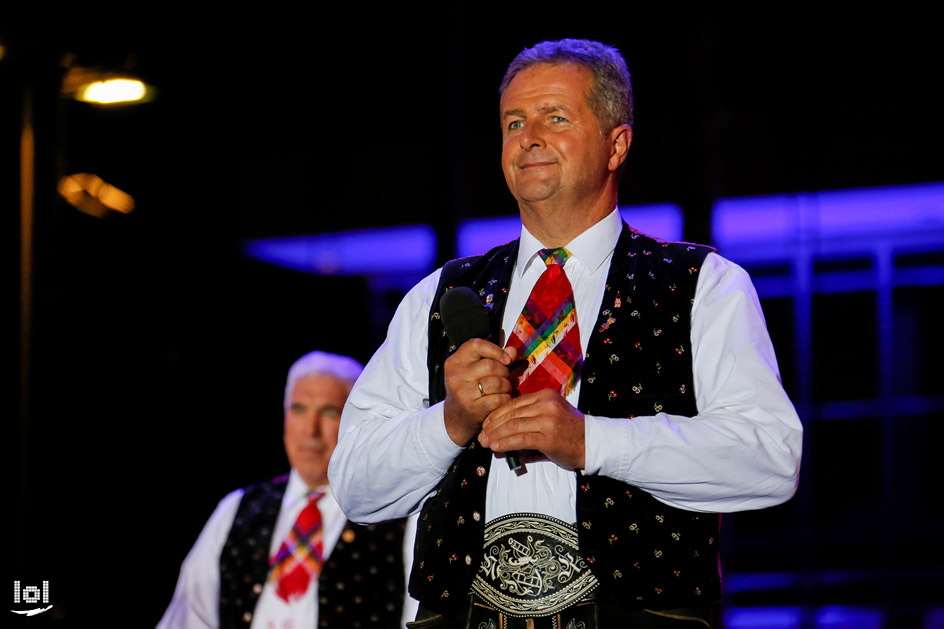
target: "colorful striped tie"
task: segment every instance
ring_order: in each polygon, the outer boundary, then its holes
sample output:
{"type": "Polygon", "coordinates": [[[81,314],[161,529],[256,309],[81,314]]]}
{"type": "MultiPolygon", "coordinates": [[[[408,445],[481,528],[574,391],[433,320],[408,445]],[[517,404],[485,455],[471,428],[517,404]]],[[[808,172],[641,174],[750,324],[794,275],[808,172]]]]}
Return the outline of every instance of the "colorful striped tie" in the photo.
{"type": "Polygon", "coordinates": [[[582,362],[582,354],[573,291],[562,267],[571,254],[566,248],[542,249],[539,253],[547,267],[536,283],[506,345],[516,347],[519,359],[527,357],[527,364],[523,364],[512,372],[512,379],[517,378],[516,389],[520,395],[546,389],[555,390],[566,396],[576,386],[582,362]]]}
{"type": "Polygon", "coordinates": [[[316,502],[323,496],[324,492],[314,492],[309,495],[309,502],[301,512],[291,530],[275,555],[269,559],[271,570],[269,579],[276,582],[276,594],[287,602],[302,596],[307,590],[312,579],[317,579],[324,562],[322,536],[322,516],[316,502]]]}

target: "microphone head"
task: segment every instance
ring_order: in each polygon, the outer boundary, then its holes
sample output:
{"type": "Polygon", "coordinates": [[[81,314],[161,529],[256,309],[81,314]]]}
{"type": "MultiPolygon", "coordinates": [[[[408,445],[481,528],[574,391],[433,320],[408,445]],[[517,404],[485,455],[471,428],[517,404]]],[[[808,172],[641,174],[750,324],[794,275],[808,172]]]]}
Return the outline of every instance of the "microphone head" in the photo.
{"type": "Polygon", "coordinates": [[[459,286],[448,291],[440,298],[440,315],[447,335],[451,343],[457,347],[472,338],[487,338],[489,334],[489,324],[487,314],[479,298],[474,291],[467,287],[459,286]]]}

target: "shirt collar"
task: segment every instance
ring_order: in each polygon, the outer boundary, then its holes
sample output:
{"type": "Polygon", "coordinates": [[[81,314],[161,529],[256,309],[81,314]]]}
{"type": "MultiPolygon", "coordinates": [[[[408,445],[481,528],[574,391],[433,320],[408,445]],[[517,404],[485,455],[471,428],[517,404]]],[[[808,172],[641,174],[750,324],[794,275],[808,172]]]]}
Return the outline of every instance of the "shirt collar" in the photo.
{"type": "MultiPolygon", "coordinates": [[[[307,501],[309,493],[313,490],[309,488],[295,468],[291,468],[288,481],[283,499],[283,503],[287,506],[293,505],[299,501],[307,501]]],[[[330,489],[328,485],[316,487],[314,491],[322,492],[326,494],[330,494],[330,489]]]]}
{"type": "MultiPolygon", "coordinates": [[[[615,248],[622,228],[622,220],[617,207],[610,214],[580,234],[565,246],[569,251],[572,257],[567,260],[574,259],[591,272],[595,271],[608,257],[615,248]]],[[[519,278],[524,275],[530,265],[535,259],[539,259],[538,252],[546,247],[522,225],[516,269],[516,274],[519,278]]]]}

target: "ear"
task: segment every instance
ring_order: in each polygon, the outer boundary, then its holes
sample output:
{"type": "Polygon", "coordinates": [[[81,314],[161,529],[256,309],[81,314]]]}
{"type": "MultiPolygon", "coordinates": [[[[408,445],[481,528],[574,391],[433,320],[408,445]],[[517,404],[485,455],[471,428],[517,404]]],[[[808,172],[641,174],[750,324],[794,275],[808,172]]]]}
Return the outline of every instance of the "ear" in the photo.
{"type": "Polygon", "coordinates": [[[616,171],[625,160],[632,140],[632,129],[626,124],[615,127],[610,133],[609,136],[612,143],[612,150],[608,166],[611,171],[616,171]]]}

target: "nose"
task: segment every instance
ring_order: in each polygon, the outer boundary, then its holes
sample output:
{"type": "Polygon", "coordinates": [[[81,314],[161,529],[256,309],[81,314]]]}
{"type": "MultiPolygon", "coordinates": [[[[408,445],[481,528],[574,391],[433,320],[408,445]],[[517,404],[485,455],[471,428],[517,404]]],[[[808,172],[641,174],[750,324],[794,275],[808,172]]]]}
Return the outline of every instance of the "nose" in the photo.
{"type": "Polygon", "coordinates": [[[526,122],[522,128],[518,137],[520,146],[524,151],[529,151],[535,148],[542,148],[546,146],[545,135],[546,130],[541,122],[526,122]]]}
{"type": "Polygon", "coordinates": [[[321,414],[316,412],[311,416],[310,429],[312,437],[320,438],[322,434],[323,430],[323,423],[322,419],[321,414]]]}

